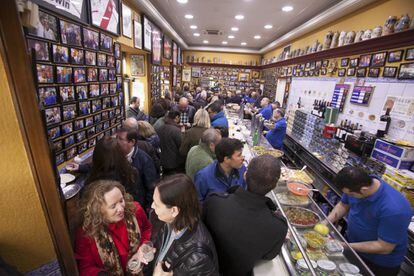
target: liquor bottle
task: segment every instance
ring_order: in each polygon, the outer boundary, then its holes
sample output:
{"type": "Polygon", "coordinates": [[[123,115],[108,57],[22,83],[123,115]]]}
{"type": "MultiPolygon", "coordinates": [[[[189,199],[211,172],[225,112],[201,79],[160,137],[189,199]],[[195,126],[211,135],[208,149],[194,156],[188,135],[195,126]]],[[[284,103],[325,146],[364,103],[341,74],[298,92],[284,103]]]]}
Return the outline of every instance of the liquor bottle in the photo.
{"type": "Polygon", "coordinates": [[[297,104],[297,105],[300,110],[301,106],[301,97],[299,97],[297,104]]]}
{"type": "Polygon", "coordinates": [[[345,121],[340,133],[339,139],[342,143],[344,141],[345,133],[346,135],[346,130],[348,122],[348,121],[346,118],[345,121]]]}
{"type": "Polygon", "coordinates": [[[335,134],[335,138],[339,140],[341,131],[342,131],[343,123],[344,125],[344,120],[341,120],[340,125],[338,126],[335,134]]]}
{"type": "Polygon", "coordinates": [[[385,137],[383,136],[388,133],[389,128],[391,121],[390,113],[391,109],[389,108],[387,108],[386,113],[380,117],[380,121],[378,126],[377,135],[375,135],[379,138],[385,137]]]}

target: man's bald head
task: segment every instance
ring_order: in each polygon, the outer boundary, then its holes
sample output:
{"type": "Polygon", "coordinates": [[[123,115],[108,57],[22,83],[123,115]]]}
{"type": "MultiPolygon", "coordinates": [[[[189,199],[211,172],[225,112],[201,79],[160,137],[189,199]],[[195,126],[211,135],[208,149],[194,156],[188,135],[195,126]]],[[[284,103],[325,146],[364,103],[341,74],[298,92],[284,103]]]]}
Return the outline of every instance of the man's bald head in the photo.
{"type": "Polygon", "coordinates": [[[181,97],[179,100],[179,109],[183,111],[188,108],[189,103],[188,99],[184,97],[181,97]]]}
{"type": "Polygon", "coordinates": [[[132,117],[130,117],[125,120],[123,124],[124,128],[136,130],[137,132],[138,128],[138,123],[136,119],[132,117]]]}

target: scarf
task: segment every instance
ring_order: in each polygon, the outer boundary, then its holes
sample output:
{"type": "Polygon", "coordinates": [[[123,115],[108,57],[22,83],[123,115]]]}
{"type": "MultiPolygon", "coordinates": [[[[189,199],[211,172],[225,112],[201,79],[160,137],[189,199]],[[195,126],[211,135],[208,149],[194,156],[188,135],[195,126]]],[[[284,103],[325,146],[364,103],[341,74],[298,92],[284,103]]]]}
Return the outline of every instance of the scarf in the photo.
{"type": "MultiPolygon", "coordinates": [[[[112,275],[123,276],[124,274],[119,255],[118,251],[111,236],[108,231],[104,229],[94,238],[97,246],[100,257],[107,272],[108,272],[112,275]]],[[[128,260],[136,253],[140,243],[140,231],[138,223],[135,215],[126,215],[125,219],[128,237],[129,245],[128,260]]]]}

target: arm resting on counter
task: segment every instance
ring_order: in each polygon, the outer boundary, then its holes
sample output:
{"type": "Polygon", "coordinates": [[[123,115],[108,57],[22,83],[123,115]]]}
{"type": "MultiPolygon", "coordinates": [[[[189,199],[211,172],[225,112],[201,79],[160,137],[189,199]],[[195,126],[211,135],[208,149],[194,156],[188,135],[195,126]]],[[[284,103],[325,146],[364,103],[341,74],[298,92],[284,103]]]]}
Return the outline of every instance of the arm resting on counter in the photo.
{"type": "Polygon", "coordinates": [[[359,242],[355,243],[350,243],[350,246],[355,250],[359,252],[373,254],[390,254],[394,249],[396,245],[391,243],[386,242],[380,239],[374,241],[359,242]]]}
{"type": "MultiPolygon", "coordinates": [[[[339,202],[334,208],[327,218],[332,224],[344,217],[348,212],[350,208],[350,206],[349,205],[342,202],[339,202]]],[[[326,222],[323,223],[327,224],[326,222]]]]}

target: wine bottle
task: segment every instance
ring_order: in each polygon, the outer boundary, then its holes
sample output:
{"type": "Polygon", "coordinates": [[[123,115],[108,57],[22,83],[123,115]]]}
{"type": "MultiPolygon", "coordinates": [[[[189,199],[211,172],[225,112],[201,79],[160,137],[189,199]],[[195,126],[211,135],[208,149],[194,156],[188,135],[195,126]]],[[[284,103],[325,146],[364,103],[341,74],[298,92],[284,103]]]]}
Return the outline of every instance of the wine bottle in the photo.
{"type": "Polygon", "coordinates": [[[386,112],[386,113],[380,117],[380,119],[377,132],[377,137],[380,138],[384,137],[388,132],[391,121],[390,113],[391,109],[387,107],[386,112]]]}

